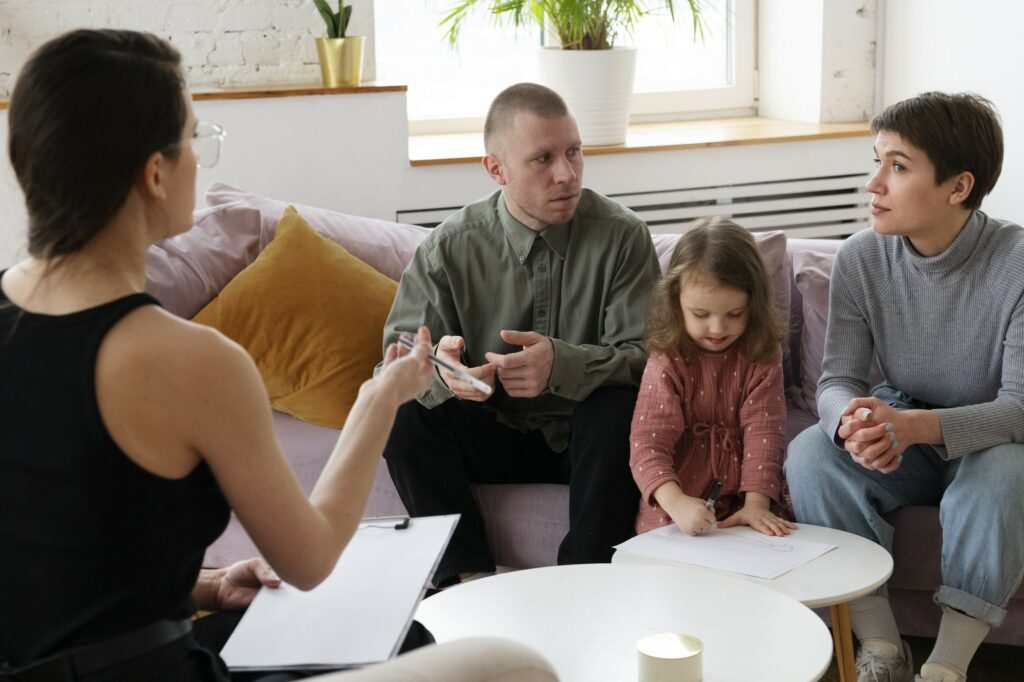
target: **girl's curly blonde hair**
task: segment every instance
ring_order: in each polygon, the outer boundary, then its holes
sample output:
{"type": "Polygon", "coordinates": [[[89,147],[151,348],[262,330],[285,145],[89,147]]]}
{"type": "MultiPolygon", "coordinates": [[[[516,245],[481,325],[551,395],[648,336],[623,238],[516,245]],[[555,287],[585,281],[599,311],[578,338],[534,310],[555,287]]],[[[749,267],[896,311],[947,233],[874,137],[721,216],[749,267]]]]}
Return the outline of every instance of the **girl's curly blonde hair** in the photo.
{"type": "Polygon", "coordinates": [[[781,317],[773,301],[771,281],[757,245],[751,233],[730,220],[714,217],[698,220],[680,237],[673,251],[667,271],[657,284],[650,305],[645,346],[648,353],[665,352],[676,349],[688,363],[697,355],[698,347],[685,331],[680,299],[681,288],[696,277],[705,277],[723,286],[748,293],[749,324],[741,338],[747,358],[753,362],[762,362],[778,354],[785,335],[781,317]]]}

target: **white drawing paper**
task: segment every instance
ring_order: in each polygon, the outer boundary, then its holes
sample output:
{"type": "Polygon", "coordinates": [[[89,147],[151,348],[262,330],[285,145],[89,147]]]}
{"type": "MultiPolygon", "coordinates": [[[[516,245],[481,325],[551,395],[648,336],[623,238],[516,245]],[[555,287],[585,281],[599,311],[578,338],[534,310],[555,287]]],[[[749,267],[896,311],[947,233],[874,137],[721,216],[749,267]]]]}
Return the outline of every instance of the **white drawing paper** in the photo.
{"type": "Polygon", "coordinates": [[[698,536],[689,536],[673,524],[644,533],[616,546],[617,550],[632,555],[677,562],[765,579],[774,579],[836,548],[836,545],[801,540],[791,535],[783,537],[769,536],[745,526],[723,529],[715,527],[698,536]]]}

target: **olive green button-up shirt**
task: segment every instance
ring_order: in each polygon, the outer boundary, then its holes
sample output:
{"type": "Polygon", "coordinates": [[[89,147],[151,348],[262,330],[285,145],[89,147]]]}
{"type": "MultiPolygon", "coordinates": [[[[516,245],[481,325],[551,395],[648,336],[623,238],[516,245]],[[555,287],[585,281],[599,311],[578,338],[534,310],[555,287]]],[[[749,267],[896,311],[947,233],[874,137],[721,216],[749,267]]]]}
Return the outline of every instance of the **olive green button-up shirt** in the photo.
{"type": "MultiPolygon", "coordinates": [[[[516,221],[508,211],[499,190],[459,211],[441,224],[422,242],[403,275],[384,331],[384,347],[397,340],[399,332],[412,332],[425,323],[435,341],[445,334],[464,337],[463,363],[470,367],[486,364],[485,352],[512,353],[522,349],[507,344],[498,336],[501,330],[534,331],[553,340],[554,361],[546,392],[534,398],[510,398],[496,379],[496,391],[484,404],[497,412],[499,421],[522,431],[541,430],[551,448],[560,452],[568,446],[570,417],[575,405],[600,386],[638,386],[647,358],[642,348],[647,298],[660,271],[650,234],[644,222],[632,212],[600,194],[584,189],[572,221],[536,232],[516,221]]],[[[430,409],[454,396],[435,371],[434,385],[417,399],[430,409]]]]}

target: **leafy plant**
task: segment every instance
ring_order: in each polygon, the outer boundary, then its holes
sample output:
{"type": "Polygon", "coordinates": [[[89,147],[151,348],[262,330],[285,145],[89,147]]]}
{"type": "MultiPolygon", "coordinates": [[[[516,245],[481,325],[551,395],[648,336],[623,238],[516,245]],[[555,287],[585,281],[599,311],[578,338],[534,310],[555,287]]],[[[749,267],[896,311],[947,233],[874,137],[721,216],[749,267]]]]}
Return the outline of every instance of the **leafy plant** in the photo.
{"type": "MultiPolygon", "coordinates": [[[[482,5],[500,21],[509,21],[517,28],[533,22],[542,29],[549,27],[558,38],[563,49],[587,50],[610,49],[619,31],[631,33],[641,18],[653,11],[645,0],[458,0],[441,22],[440,26],[447,26],[446,37],[451,46],[455,46],[465,19],[472,10],[482,5]]],[[[704,25],[702,0],[662,0],[655,9],[666,8],[674,21],[678,7],[687,4],[691,14],[694,36],[703,39],[704,25]]]]}
{"type": "Polygon", "coordinates": [[[352,5],[345,5],[343,0],[338,0],[338,13],[332,12],[326,0],[313,0],[316,6],[327,26],[327,38],[344,38],[346,35],[346,31],[351,15],[352,9],[352,5]]]}

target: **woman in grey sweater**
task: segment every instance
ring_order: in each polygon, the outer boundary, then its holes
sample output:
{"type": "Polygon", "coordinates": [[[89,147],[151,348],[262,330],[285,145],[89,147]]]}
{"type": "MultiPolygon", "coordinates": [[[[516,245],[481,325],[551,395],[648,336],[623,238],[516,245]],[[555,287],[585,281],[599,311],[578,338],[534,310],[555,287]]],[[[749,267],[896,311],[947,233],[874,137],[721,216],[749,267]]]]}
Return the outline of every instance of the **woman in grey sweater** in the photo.
{"type": "MultiPolygon", "coordinates": [[[[850,237],[837,254],[831,280],[829,318],[822,373],[816,393],[821,423],[800,434],[789,446],[786,472],[798,521],[842,529],[873,540],[892,552],[893,528],[881,516],[905,505],[939,505],[943,532],[942,583],[934,598],[943,613],[936,645],[917,679],[929,682],[964,682],[969,662],[990,628],[1001,625],[1009,598],[1017,591],[1024,568],[1024,527],[1016,501],[1024,485],[1024,273],[1024,230],[1015,224],[993,219],[977,209],[999,177],[1004,150],[998,113],[988,100],[969,94],[928,93],[890,106],[872,121],[877,170],[866,185],[872,199],[873,228],[850,237]],[[871,390],[866,381],[875,354],[887,382],[871,390]]],[[[851,625],[859,641],[858,680],[903,682],[915,679],[909,649],[901,639],[884,589],[851,603],[851,625]]]]}

